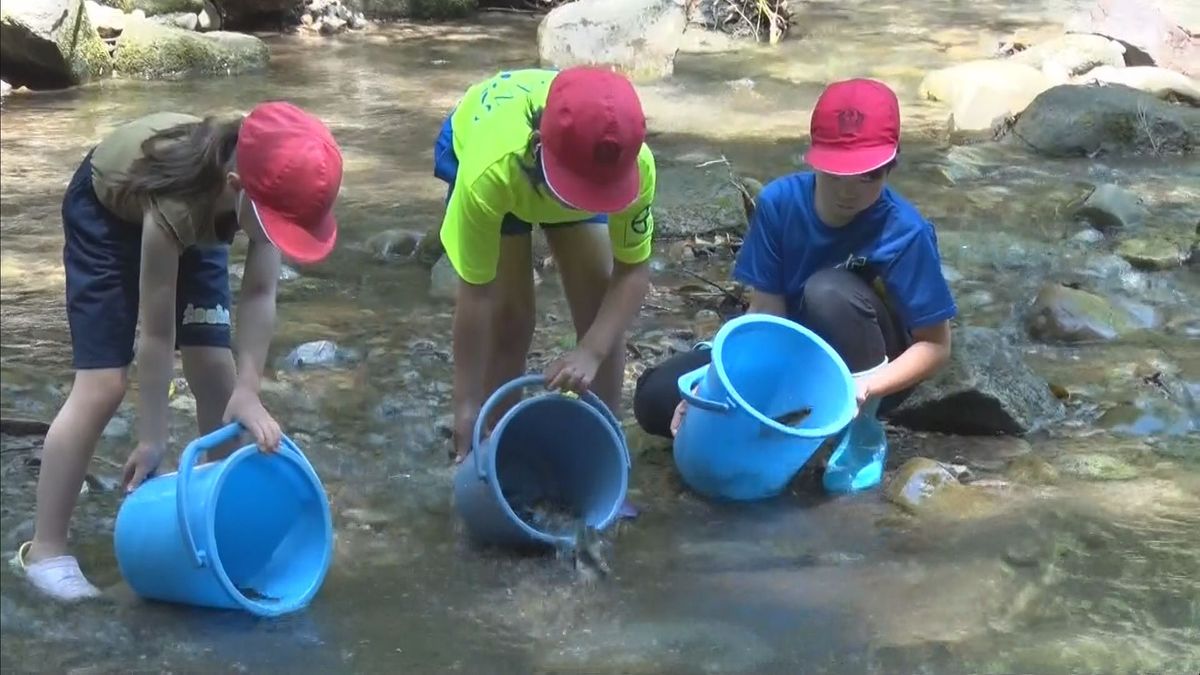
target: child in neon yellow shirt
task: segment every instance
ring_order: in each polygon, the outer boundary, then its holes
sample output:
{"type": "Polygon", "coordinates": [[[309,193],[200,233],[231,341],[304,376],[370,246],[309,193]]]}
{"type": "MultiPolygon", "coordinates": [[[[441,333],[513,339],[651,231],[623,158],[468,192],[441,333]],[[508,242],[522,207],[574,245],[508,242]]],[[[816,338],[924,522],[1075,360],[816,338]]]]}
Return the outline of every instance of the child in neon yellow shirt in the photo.
{"type": "Polygon", "coordinates": [[[500,385],[523,373],[535,325],[531,243],[532,223],[542,225],[559,270],[577,333],[577,347],[546,369],[547,386],[580,393],[591,388],[614,412],[618,410],[624,370],[624,335],[648,291],[653,220],[650,211],[655,189],[655,160],[645,143],[645,119],[636,93],[627,79],[604,69],[578,67],[560,71],[533,69],[502,72],[469,88],[444,124],[435,146],[435,175],[450,184],[440,239],[460,279],[454,323],[454,401],[456,458],[461,460],[469,449],[471,432],[483,400],[500,385]]]}

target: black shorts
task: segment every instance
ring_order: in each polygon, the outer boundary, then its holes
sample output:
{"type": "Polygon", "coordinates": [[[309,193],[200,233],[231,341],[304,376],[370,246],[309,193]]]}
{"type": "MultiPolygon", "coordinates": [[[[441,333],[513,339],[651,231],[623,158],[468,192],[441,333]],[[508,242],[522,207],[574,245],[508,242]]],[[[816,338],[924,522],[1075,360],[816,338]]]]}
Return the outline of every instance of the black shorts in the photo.
{"type": "MultiPolygon", "coordinates": [[[[122,221],[100,204],[93,189],[90,152],[75,172],[63,199],[62,212],[65,240],[63,255],[66,283],[66,304],[72,342],[73,364],[76,369],[122,368],[132,363],[138,315],[142,225],[122,221]]],[[[231,295],[228,270],[229,247],[225,245],[188,247],[180,257],[176,301],[176,346],[199,346],[229,348],[231,344],[231,295]]]]}

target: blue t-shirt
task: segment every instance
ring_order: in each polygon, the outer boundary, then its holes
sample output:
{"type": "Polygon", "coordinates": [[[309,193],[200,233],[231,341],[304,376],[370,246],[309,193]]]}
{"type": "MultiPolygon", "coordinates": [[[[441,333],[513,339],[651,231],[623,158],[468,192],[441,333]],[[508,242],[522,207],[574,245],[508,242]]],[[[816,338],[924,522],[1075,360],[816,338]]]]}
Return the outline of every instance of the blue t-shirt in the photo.
{"type": "Polygon", "coordinates": [[[805,282],[816,272],[838,266],[867,269],[869,277],[882,282],[886,302],[895,311],[908,330],[934,325],[954,317],[958,310],[942,272],[935,228],[907,201],[888,187],[876,202],[843,227],[833,228],[820,221],[814,205],[815,174],[808,172],[786,175],[767,184],[759,195],[751,225],[736,262],[733,277],[759,291],[786,297],[789,317],[797,318],[805,282]]]}

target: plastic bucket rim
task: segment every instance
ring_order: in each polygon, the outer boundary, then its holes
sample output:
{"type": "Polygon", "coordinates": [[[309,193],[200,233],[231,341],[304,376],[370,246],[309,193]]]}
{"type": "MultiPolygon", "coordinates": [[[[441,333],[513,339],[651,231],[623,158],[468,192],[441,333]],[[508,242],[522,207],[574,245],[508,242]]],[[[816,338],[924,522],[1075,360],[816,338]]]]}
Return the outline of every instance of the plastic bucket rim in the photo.
{"type": "MultiPolygon", "coordinates": [[[[209,500],[204,511],[206,530],[204,541],[207,551],[207,565],[229,595],[246,610],[259,616],[274,617],[293,612],[307,605],[321,588],[331,563],[333,530],[331,513],[328,502],[324,497],[324,487],[308,462],[283,452],[271,453],[298,467],[308,480],[309,486],[315,489],[320,497],[316,500],[322,511],[323,528],[328,536],[321,558],[320,571],[311,584],[299,598],[288,602],[266,603],[248,598],[234,586],[224,569],[216,542],[215,527],[215,515],[218,498],[209,500]]],[[[234,467],[261,452],[254,444],[247,444],[219,462],[218,473],[212,491],[213,495],[219,495],[225,481],[234,467]]]]}
{"type": "MultiPolygon", "coordinates": [[[[619,514],[627,493],[629,475],[623,439],[604,416],[590,405],[580,400],[568,397],[558,392],[546,392],[522,400],[508,410],[497,423],[493,430],[502,428],[522,409],[537,401],[553,398],[559,398],[576,401],[605,428],[621,453],[620,460],[621,464],[619,498],[604,519],[594,527],[598,530],[604,529],[614,521],[619,514]]],[[[506,516],[522,530],[540,542],[550,545],[569,545],[574,543],[574,538],[570,536],[552,536],[534,528],[517,515],[503,495],[496,468],[496,453],[495,448],[485,459],[489,488],[506,516]]],[[[490,433],[484,444],[492,445],[492,437],[490,433]]]]}
{"type": "Polygon", "coordinates": [[[855,413],[854,398],[855,384],[852,376],[844,361],[830,345],[811,330],[796,322],[769,314],[744,314],[726,323],[720,330],[713,341],[711,362],[716,368],[717,375],[727,395],[737,404],[740,409],[765,426],[785,435],[809,439],[827,438],[843,429],[853,420],[855,413]],[[725,342],[735,330],[750,323],[769,323],[799,332],[819,347],[835,364],[850,394],[840,415],[828,424],[814,429],[786,426],[778,423],[762,414],[756,407],[750,405],[732,385],[720,356],[725,342]]]}

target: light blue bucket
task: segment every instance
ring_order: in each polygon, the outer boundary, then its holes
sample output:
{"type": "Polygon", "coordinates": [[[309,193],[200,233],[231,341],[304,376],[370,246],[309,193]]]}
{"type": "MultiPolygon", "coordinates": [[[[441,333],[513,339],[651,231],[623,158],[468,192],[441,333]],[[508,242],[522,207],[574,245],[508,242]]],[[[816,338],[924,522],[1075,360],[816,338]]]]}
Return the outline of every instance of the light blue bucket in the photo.
{"type": "Polygon", "coordinates": [[[525,521],[513,507],[543,500],[577,512],[586,524],[603,531],[618,517],[627,493],[630,460],[623,430],[606,405],[590,391],[578,398],[551,391],[521,400],[503,415],[485,441],[481,436],[491,409],[508,395],[524,387],[546,384],[542,375],[524,375],[498,388],[482,406],[474,430],[472,450],[459,466],[454,479],[455,507],[472,538],[480,543],[518,547],[545,545],[557,546],[574,544],[575,531],[552,531],[525,521]]]}
{"type": "Polygon", "coordinates": [[[711,364],[682,375],[677,384],[689,407],[674,441],[674,460],[683,480],[692,489],[706,497],[724,500],[758,500],[778,495],[826,439],[842,431],[856,415],[855,387],[849,370],[837,353],[822,338],[793,321],[765,314],[747,314],[725,323],[713,342],[711,364]],[[804,407],[812,408],[808,417],[795,426],[784,425],[772,419],[804,407]]]}
{"type": "Polygon", "coordinates": [[[179,470],[146,481],[125,499],[116,518],[114,538],[116,557],[122,576],[139,597],[209,608],[244,610],[259,616],[280,616],[306,607],[322,585],[333,556],[333,529],[327,495],[311,464],[293,442],[284,435],[278,453],[265,454],[252,445],[244,446],[223,460],[193,467],[197,457],[237,438],[243,429],[236,422],[191,442],[181,456],[179,470]]]}

